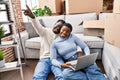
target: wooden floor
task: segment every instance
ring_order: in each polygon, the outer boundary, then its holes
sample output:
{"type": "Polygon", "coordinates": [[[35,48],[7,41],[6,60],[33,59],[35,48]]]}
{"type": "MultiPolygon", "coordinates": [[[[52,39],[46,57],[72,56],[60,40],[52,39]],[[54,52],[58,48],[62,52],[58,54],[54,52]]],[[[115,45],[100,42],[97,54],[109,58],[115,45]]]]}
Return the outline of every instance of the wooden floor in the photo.
{"type": "MultiPolygon", "coordinates": [[[[23,65],[23,68],[24,80],[32,80],[32,76],[34,72],[35,67],[38,61],[39,60],[27,60],[27,66],[25,65],[23,65]]],[[[20,71],[18,70],[12,70],[14,71],[9,71],[0,73],[0,80],[21,80],[20,73],[20,71]]],[[[101,61],[97,61],[98,66],[100,67],[104,74],[104,72],[103,65],[102,65],[101,61]]],[[[54,78],[52,74],[51,73],[48,77],[48,80],[54,80],[54,78]]]]}

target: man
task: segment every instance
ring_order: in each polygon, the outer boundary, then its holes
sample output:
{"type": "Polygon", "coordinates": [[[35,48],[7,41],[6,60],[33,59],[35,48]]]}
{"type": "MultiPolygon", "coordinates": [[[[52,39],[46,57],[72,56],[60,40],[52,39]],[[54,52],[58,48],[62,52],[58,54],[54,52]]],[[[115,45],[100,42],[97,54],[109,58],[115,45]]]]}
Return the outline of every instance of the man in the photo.
{"type": "MultiPolygon", "coordinates": [[[[24,15],[28,16],[32,19],[32,23],[34,27],[34,28],[39,35],[40,35],[41,39],[41,44],[40,55],[40,59],[35,69],[35,71],[32,79],[35,80],[46,80],[47,77],[50,72],[52,71],[55,76],[56,80],[63,80],[62,69],[61,69],[58,67],[56,67],[51,64],[50,57],[50,46],[52,42],[57,36],[57,33],[58,35],[62,26],[65,22],[64,20],[59,20],[55,23],[55,27],[52,29],[54,30],[52,30],[48,28],[43,27],[39,22],[39,20],[37,20],[28,6],[26,4],[27,9],[24,11],[24,15]]],[[[61,61],[63,60],[59,58],[58,60],[61,61]]]]}

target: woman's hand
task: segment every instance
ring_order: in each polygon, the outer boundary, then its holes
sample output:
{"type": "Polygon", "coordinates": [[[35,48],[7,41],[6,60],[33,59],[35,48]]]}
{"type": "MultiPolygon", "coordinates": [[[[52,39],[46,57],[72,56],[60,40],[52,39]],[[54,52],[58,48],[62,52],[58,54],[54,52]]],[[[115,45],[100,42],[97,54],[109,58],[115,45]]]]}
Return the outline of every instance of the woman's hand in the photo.
{"type": "Polygon", "coordinates": [[[84,55],[80,50],[78,53],[77,51],[78,57],[80,57],[84,55]]]}
{"type": "Polygon", "coordinates": [[[24,15],[28,16],[33,19],[36,17],[34,15],[28,6],[27,4],[26,7],[27,8],[24,12],[24,15]]]}
{"type": "Polygon", "coordinates": [[[60,65],[62,66],[60,67],[66,68],[70,68],[71,64],[69,63],[64,63],[60,65]]]}

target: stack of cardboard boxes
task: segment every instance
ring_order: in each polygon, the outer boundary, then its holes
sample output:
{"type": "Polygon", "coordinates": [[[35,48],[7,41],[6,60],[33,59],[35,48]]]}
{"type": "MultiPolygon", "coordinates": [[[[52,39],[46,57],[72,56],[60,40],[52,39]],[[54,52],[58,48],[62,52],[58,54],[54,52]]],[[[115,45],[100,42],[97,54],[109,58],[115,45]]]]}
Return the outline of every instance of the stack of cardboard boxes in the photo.
{"type": "Polygon", "coordinates": [[[102,10],[103,6],[102,7],[103,3],[103,0],[39,0],[39,6],[43,8],[46,4],[52,11],[52,13],[57,14],[61,14],[59,13],[64,14],[71,14],[82,13],[91,12],[95,12],[99,13],[103,11],[102,10]]]}
{"type": "Polygon", "coordinates": [[[120,32],[120,0],[114,0],[113,13],[109,14],[106,16],[105,25],[105,35],[104,33],[105,37],[104,36],[105,40],[106,41],[114,45],[115,46],[120,48],[120,36],[119,38],[120,32]]]}
{"type": "Polygon", "coordinates": [[[104,46],[102,60],[102,62],[106,73],[109,78],[109,80],[120,80],[120,63],[119,65],[120,57],[120,39],[119,34],[120,36],[120,30],[119,32],[120,28],[120,0],[114,0],[113,9],[113,13],[110,14],[106,14],[105,25],[105,32],[104,37],[105,41],[104,46]]]}

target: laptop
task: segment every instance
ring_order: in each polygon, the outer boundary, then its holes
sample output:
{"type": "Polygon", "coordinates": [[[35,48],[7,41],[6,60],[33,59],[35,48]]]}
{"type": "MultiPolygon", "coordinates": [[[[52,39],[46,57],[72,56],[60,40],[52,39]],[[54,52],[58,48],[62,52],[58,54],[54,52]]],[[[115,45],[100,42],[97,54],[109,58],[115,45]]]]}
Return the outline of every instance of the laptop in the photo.
{"type": "Polygon", "coordinates": [[[77,60],[67,62],[65,63],[70,63],[72,66],[69,67],[71,68],[75,71],[82,69],[91,65],[95,63],[96,59],[97,59],[98,53],[92,53],[89,55],[87,55],[79,57],[77,60]]]}

